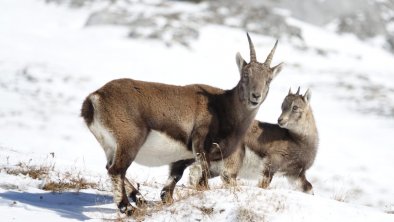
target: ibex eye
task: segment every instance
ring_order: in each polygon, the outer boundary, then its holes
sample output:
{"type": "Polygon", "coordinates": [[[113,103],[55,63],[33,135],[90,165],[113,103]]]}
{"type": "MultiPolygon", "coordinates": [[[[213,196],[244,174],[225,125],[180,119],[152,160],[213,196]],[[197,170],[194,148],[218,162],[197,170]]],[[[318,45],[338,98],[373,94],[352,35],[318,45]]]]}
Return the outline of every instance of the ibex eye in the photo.
{"type": "Polygon", "coordinates": [[[297,106],[293,106],[292,110],[295,111],[297,111],[299,107],[297,106]]]}

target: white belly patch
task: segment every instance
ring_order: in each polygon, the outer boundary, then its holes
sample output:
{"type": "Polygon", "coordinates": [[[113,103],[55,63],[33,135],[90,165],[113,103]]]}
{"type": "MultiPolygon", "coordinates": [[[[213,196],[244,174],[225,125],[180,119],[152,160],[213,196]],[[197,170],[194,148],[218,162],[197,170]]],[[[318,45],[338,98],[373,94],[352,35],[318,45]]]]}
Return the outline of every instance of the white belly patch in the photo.
{"type": "Polygon", "coordinates": [[[247,147],[246,147],[245,151],[245,155],[242,166],[238,175],[242,178],[249,179],[258,179],[261,177],[265,164],[265,162],[263,158],[262,158],[252,151],[247,147]]]}
{"type": "MultiPolygon", "coordinates": [[[[238,173],[238,177],[248,179],[259,179],[262,174],[265,164],[265,160],[256,154],[247,147],[246,146],[245,154],[242,166],[238,173]]],[[[216,174],[220,174],[224,169],[223,161],[212,161],[211,163],[210,170],[216,173],[216,174]]]]}
{"type": "Polygon", "coordinates": [[[148,135],[146,141],[140,149],[134,161],[135,162],[141,165],[150,166],[161,166],[170,164],[170,163],[185,159],[194,159],[194,156],[192,152],[188,150],[186,146],[180,142],[173,139],[164,133],[158,131],[152,130],[148,135]]]}

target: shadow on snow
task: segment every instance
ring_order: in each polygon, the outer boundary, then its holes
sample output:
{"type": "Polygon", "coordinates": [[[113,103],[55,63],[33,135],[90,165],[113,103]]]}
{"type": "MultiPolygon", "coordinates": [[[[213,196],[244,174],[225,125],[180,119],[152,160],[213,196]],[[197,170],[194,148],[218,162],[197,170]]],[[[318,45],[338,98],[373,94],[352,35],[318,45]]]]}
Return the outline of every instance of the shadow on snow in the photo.
{"type": "Polygon", "coordinates": [[[112,214],[116,212],[116,210],[107,208],[99,207],[99,205],[113,203],[112,197],[107,195],[79,192],[69,192],[55,193],[51,192],[43,193],[31,193],[23,192],[7,191],[9,192],[0,193],[0,197],[6,199],[26,204],[37,207],[48,209],[57,212],[60,216],[80,220],[84,220],[91,219],[82,213],[87,212],[99,212],[105,214],[112,214]]]}

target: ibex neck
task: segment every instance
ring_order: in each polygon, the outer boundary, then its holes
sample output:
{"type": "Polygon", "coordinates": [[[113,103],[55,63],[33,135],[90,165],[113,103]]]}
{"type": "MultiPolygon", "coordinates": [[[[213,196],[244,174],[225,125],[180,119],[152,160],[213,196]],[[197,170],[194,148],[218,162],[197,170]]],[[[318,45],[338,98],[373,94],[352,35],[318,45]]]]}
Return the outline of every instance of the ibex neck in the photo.
{"type": "Polygon", "coordinates": [[[232,111],[232,116],[230,117],[238,122],[242,122],[246,121],[247,129],[254,119],[257,113],[258,109],[258,107],[254,109],[250,109],[246,106],[244,101],[242,101],[242,96],[240,92],[240,86],[238,85],[232,89],[227,91],[228,93],[228,106],[232,111]]]}
{"type": "Polygon", "coordinates": [[[298,143],[306,143],[310,145],[317,145],[318,141],[318,134],[317,129],[312,111],[311,109],[307,114],[306,117],[305,122],[296,130],[289,130],[290,135],[292,136],[295,141],[296,139],[298,143]]]}
{"type": "Polygon", "coordinates": [[[236,149],[240,146],[246,134],[248,129],[252,123],[254,119],[258,109],[249,110],[241,100],[237,87],[233,88],[234,89],[224,91],[220,96],[217,101],[213,104],[216,108],[219,121],[218,137],[216,142],[222,147],[226,147],[226,149],[221,149],[221,153],[217,152],[211,154],[210,159],[220,159],[228,156],[236,149]]]}

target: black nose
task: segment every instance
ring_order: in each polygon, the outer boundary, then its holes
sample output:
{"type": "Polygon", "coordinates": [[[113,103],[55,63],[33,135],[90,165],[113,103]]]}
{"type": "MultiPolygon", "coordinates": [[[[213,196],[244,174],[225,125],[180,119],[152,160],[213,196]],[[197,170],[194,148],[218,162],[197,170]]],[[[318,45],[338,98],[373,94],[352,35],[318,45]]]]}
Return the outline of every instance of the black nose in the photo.
{"type": "Polygon", "coordinates": [[[252,93],[252,97],[255,99],[257,99],[261,97],[261,94],[257,93],[252,93]]]}
{"type": "Polygon", "coordinates": [[[279,118],[278,121],[279,125],[280,124],[283,122],[283,118],[279,118]]]}

